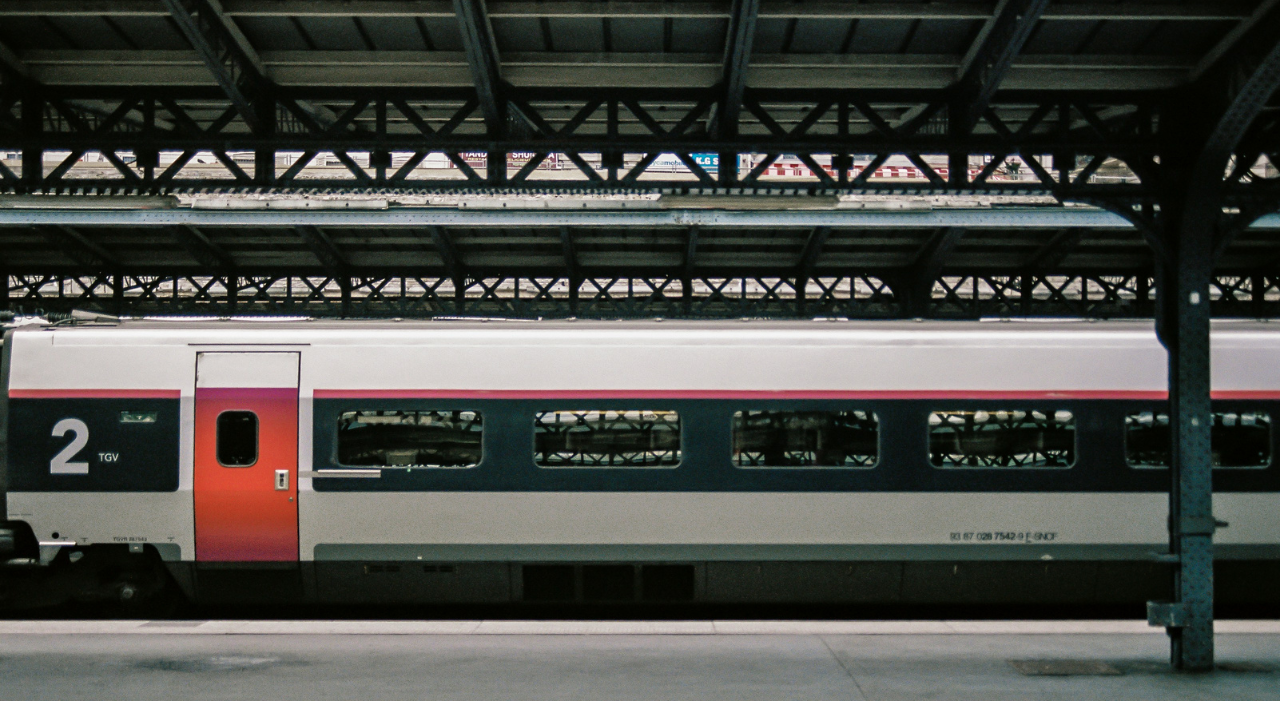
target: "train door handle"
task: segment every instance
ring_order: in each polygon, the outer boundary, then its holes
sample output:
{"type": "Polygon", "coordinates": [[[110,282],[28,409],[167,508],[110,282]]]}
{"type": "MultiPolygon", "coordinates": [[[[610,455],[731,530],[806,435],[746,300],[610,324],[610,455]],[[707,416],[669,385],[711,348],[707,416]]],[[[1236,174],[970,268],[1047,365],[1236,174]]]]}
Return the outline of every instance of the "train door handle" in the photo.
{"type": "Polygon", "coordinates": [[[289,488],[289,471],[285,469],[275,471],[275,489],[278,491],[287,491],[289,488]]]}

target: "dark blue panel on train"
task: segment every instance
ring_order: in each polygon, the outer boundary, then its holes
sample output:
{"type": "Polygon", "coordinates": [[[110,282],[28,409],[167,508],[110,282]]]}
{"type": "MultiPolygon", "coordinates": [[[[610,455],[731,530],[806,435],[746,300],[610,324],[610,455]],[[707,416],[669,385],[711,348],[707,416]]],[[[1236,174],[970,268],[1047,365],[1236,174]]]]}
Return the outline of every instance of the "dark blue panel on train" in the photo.
{"type": "MultiPolygon", "coordinates": [[[[314,469],[342,468],[337,459],[337,427],[341,412],[387,410],[466,410],[482,412],[483,420],[483,458],[479,465],[467,469],[386,468],[379,479],[326,477],[313,480],[315,491],[719,491],[754,492],[1160,492],[1169,490],[1169,470],[1135,469],[1125,464],[1124,418],[1132,412],[1164,410],[1161,403],[1137,401],[1077,400],[1049,401],[978,400],[879,400],[875,401],[791,400],[749,401],[725,400],[531,400],[351,399],[316,399],[314,405],[314,469]],[[879,461],[870,469],[741,469],[732,464],[731,427],[735,411],[758,410],[858,410],[875,412],[879,422],[879,461]],[[540,468],[533,463],[533,415],[547,410],[673,410],[680,413],[682,458],[679,466],[671,469],[576,468],[540,468]],[[930,411],[1071,410],[1076,420],[1076,460],[1070,469],[940,469],[931,465],[928,452],[928,422],[930,411]]],[[[1265,469],[1216,470],[1213,481],[1217,491],[1280,491],[1280,470],[1274,465],[1265,469]]],[[[1280,417],[1273,403],[1215,401],[1216,410],[1266,410],[1280,417]]],[[[1273,434],[1272,456],[1278,455],[1273,434]]]]}
{"type": "Polygon", "coordinates": [[[14,491],[77,492],[90,491],[176,491],[178,487],[179,435],[179,399],[77,398],[16,398],[9,401],[9,490],[14,491]]]}

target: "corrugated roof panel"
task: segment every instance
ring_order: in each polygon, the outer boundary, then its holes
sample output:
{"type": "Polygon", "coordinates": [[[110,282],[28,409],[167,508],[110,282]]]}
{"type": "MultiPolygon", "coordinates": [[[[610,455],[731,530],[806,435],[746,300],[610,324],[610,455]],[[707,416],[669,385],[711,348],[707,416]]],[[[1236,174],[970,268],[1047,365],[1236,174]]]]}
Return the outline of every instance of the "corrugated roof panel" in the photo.
{"type": "Polygon", "coordinates": [[[857,54],[883,54],[902,53],[905,44],[910,38],[915,20],[877,20],[859,20],[853,39],[849,47],[849,52],[857,54]]]}
{"type": "Polygon", "coordinates": [[[664,48],[664,20],[660,18],[623,18],[610,20],[612,50],[616,52],[655,53],[662,53],[664,48]]]}
{"type": "Polygon", "coordinates": [[[298,22],[302,29],[314,44],[317,50],[328,51],[349,51],[368,50],[351,18],[332,17],[309,17],[299,19],[298,22]]]}
{"type": "Polygon", "coordinates": [[[1140,53],[1144,53],[1151,44],[1161,23],[1152,21],[1108,21],[1103,23],[1093,38],[1082,53],[1114,55],[1140,53]]]}
{"type": "Polygon", "coordinates": [[[492,24],[495,37],[500,52],[532,52],[546,50],[549,34],[544,32],[539,18],[494,18],[492,24]]]}
{"type": "Polygon", "coordinates": [[[308,44],[291,19],[283,17],[241,17],[236,20],[238,25],[254,47],[261,51],[299,51],[308,49],[308,44]]]}
{"type": "Polygon", "coordinates": [[[106,21],[99,17],[77,16],[50,18],[50,22],[73,38],[78,48],[92,50],[126,50],[131,48],[130,41],[122,37],[110,27],[106,21]]]}
{"type": "Polygon", "coordinates": [[[802,19],[796,21],[790,39],[790,46],[784,48],[784,52],[809,54],[828,53],[841,53],[853,21],[822,19],[802,19]]]}
{"type": "Polygon", "coordinates": [[[451,17],[421,17],[419,21],[419,26],[426,31],[427,38],[431,40],[431,45],[427,50],[434,51],[462,51],[462,32],[458,30],[458,20],[451,17]]]}
{"type": "Polygon", "coordinates": [[[582,52],[601,52],[606,51],[602,20],[598,18],[552,18],[547,21],[550,28],[553,46],[555,51],[582,52]]]}
{"type": "Polygon", "coordinates": [[[671,34],[670,51],[674,53],[700,53],[707,52],[722,53],[727,29],[727,19],[678,19],[671,20],[671,34]]]}
{"type": "Polygon", "coordinates": [[[1072,55],[1086,49],[1102,22],[1095,20],[1070,20],[1064,21],[1041,22],[1040,29],[1032,34],[1022,49],[1022,53],[1027,55],[1044,54],[1072,55]]]}
{"type": "Polygon", "coordinates": [[[1228,22],[1165,22],[1160,25],[1140,53],[1151,55],[1162,55],[1196,57],[1202,55],[1212,48],[1234,25],[1228,22]]]}
{"type": "Polygon", "coordinates": [[[24,17],[12,17],[0,22],[0,42],[17,53],[35,49],[69,49],[76,48],[72,37],[66,34],[65,30],[57,31],[48,18],[24,17]]]}
{"type": "Polygon", "coordinates": [[[423,37],[414,19],[399,17],[393,18],[365,17],[360,20],[379,50],[388,51],[420,51],[427,50],[423,37]]]}
{"type": "Polygon", "coordinates": [[[947,54],[962,55],[967,51],[978,32],[982,23],[965,20],[930,20],[919,22],[915,32],[906,48],[906,54],[947,54]]]}
{"type": "Polygon", "coordinates": [[[762,18],[757,21],[756,33],[753,42],[753,52],[769,54],[782,52],[784,46],[787,42],[788,31],[792,23],[791,19],[773,18],[762,18]]]}
{"type": "Polygon", "coordinates": [[[189,44],[167,17],[115,17],[111,18],[120,31],[141,50],[179,50],[188,48],[189,44]]]}

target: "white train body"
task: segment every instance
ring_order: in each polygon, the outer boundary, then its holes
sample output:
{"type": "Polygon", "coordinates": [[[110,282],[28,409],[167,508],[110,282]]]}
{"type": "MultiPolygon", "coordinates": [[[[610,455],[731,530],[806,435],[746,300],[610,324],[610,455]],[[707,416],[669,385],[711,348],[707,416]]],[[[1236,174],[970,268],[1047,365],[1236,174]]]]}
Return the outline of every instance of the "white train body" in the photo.
{"type": "MultiPolygon", "coordinates": [[[[204,568],[297,571],[302,594],[325,600],[367,599],[353,573],[423,574],[428,583],[378,589],[374,599],[471,600],[429,577],[478,571],[492,583],[459,585],[483,600],[532,599],[567,566],[575,567],[578,600],[593,566],[689,567],[693,589],[675,598],[709,600],[788,599],[768,592],[767,568],[789,566],[780,583],[816,562],[836,573],[896,562],[900,596],[908,563],[1139,563],[1146,568],[1167,543],[1168,470],[1131,466],[1136,416],[1159,417],[1167,386],[1166,355],[1148,322],[962,323],[402,322],[151,322],[17,329],[6,340],[8,409],[8,519],[29,525],[46,555],[128,543],[167,562],[191,595],[204,568]],[[865,464],[809,465],[819,453],[790,450],[787,465],[745,465],[738,432],[750,417],[815,417],[823,414],[863,420],[865,464]],[[448,450],[475,450],[474,465],[432,465],[382,449],[384,464],[343,464],[338,425],[405,413],[480,423],[452,429],[448,450]],[[1023,435],[1070,436],[1075,445],[1050,457],[1048,447],[1022,467],[942,454],[937,434],[947,417],[1021,417],[1023,435]],[[612,441],[649,440],[644,455],[582,463],[543,421],[597,421],[608,413],[632,421],[612,441]],[[261,393],[271,405],[252,419],[257,443],[242,469],[218,433],[252,413],[261,393]],[[216,446],[218,463],[201,468],[198,453],[216,446]]],[[[1280,556],[1280,501],[1269,421],[1280,397],[1280,333],[1267,323],[1223,323],[1214,325],[1212,371],[1215,410],[1266,438],[1265,463],[1215,470],[1214,515],[1231,524],[1215,537],[1218,558],[1267,562],[1280,556]]]]}

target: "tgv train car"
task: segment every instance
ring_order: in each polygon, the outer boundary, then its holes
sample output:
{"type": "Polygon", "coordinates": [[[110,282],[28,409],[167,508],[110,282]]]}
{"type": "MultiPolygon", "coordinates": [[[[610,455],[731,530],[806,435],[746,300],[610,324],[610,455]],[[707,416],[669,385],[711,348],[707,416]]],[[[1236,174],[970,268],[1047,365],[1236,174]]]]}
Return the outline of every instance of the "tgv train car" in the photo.
{"type": "MultiPolygon", "coordinates": [[[[1148,322],[513,322],[127,321],[19,327],[5,335],[7,571],[44,571],[32,596],[145,600],[173,586],[198,601],[429,602],[636,602],[1125,603],[1168,595],[1169,573],[1156,557],[1167,550],[1169,431],[1165,404],[1166,356],[1148,322]]],[[[1280,546],[1280,477],[1272,419],[1280,410],[1280,332],[1265,322],[1220,322],[1213,327],[1213,449],[1216,517],[1231,524],[1216,535],[1220,593],[1226,600],[1275,599],[1280,546]]]]}

